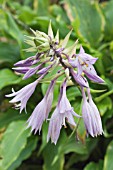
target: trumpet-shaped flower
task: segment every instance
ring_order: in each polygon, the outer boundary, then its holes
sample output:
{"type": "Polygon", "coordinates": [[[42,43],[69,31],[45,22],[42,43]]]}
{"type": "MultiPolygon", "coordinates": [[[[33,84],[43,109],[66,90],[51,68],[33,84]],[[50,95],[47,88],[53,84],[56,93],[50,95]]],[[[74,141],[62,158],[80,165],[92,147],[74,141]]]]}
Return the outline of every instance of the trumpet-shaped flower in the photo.
{"type": "Polygon", "coordinates": [[[61,88],[59,99],[57,106],[50,120],[49,128],[47,138],[47,140],[48,142],[51,137],[51,141],[56,144],[60,134],[60,131],[62,127],[62,125],[66,126],[65,120],[67,120],[67,122],[73,126],[76,126],[76,124],[74,120],[73,115],[77,117],[81,117],[77,114],[76,114],[71,106],[69,101],[68,100],[66,96],[66,82],[65,80],[61,88]]]}
{"type": "Polygon", "coordinates": [[[39,64],[39,65],[33,68],[29,68],[29,69],[25,74],[23,78],[23,79],[27,79],[36,73],[42,66],[42,64],[39,64]]]}
{"type": "Polygon", "coordinates": [[[26,74],[27,71],[29,71],[29,67],[17,67],[15,68],[11,68],[14,70],[18,73],[22,74],[26,74]]]}
{"type": "Polygon", "coordinates": [[[96,62],[97,58],[95,58],[90,55],[86,53],[85,52],[82,46],[81,46],[79,54],[76,54],[76,58],[74,60],[70,59],[69,58],[69,62],[73,67],[78,69],[78,74],[77,72],[78,78],[82,73],[83,71],[89,79],[95,82],[99,83],[103,83],[104,81],[103,79],[98,76],[93,66],[94,63],[96,62]]]}
{"type": "Polygon", "coordinates": [[[70,71],[73,77],[76,82],[77,83],[82,87],[89,87],[89,85],[87,79],[81,75],[79,76],[77,76],[77,73],[72,69],[70,69],[70,71]]]}
{"type": "Polygon", "coordinates": [[[91,95],[88,91],[89,103],[87,100],[84,90],[82,90],[83,98],[83,102],[82,111],[84,122],[86,129],[87,133],[89,134],[93,137],[97,136],[98,135],[102,135],[103,131],[102,126],[100,115],[98,110],[92,99],[91,95]]]}
{"type": "Polygon", "coordinates": [[[10,102],[10,103],[14,103],[21,102],[17,105],[16,106],[20,108],[20,114],[24,108],[26,111],[26,106],[27,102],[33,93],[38,83],[38,80],[34,81],[36,82],[31,83],[28,85],[24,87],[20,90],[16,92],[14,90],[12,94],[6,95],[6,97],[14,97],[10,102]]]}
{"type": "Polygon", "coordinates": [[[42,125],[45,119],[46,120],[48,117],[48,115],[51,109],[53,98],[53,89],[55,84],[55,80],[53,81],[51,81],[51,83],[44,97],[40,103],[38,104],[29,118],[27,122],[28,122],[28,127],[31,127],[31,131],[35,130],[35,134],[39,129],[39,133],[40,133],[42,126],[42,125]]]}
{"type": "Polygon", "coordinates": [[[37,63],[39,60],[40,59],[38,59],[41,54],[42,53],[35,55],[37,56],[32,56],[24,60],[20,61],[18,61],[18,62],[14,64],[14,66],[21,67],[27,67],[32,66],[32,65],[37,63]]]}

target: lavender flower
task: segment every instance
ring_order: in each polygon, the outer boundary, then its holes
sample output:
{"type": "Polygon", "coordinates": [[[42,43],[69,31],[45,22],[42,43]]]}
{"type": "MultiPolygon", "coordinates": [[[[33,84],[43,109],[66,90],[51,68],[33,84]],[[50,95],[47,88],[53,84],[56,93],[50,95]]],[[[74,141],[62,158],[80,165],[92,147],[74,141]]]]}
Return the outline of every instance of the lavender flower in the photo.
{"type": "Polygon", "coordinates": [[[5,96],[8,97],[15,97],[9,102],[11,103],[15,103],[20,102],[20,103],[16,105],[17,110],[19,107],[20,111],[20,114],[24,108],[26,112],[26,106],[27,102],[35,90],[36,87],[39,82],[47,73],[46,71],[43,75],[42,75],[35,81],[34,82],[27,85],[20,90],[16,92],[13,90],[13,93],[5,96]]]}
{"type": "Polygon", "coordinates": [[[33,68],[29,68],[29,69],[25,74],[23,78],[23,79],[27,79],[36,73],[42,66],[42,64],[39,65],[33,68]]]}
{"type": "Polygon", "coordinates": [[[12,94],[6,95],[6,97],[15,97],[9,102],[11,103],[15,103],[20,102],[17,106],[16,104],[17,109],[19,106],[20,110],[20,114],[24,108],[26,111],[26,106],[27,102],[33,93],[38,83],[38,80],[37,80],[35,81],[32,83],[31,83],[28,85],[24,87],[20,90],[16,92],[14,90],[12,94]]]}
{"type": "Polygon", "coordinates": [[[24,60],[18,62],[14,64],[14,66],[19,67],[27,67],[31,66],[39,61],[39,56],[42,54],[40,52],[40,55],[38,53],[36,56],[32,56],[24,60]]]}
{"type": "Polygon", "coordinates": [[[17,67],[15,68],[11,68],[14,70],[18,73],[23,74],[25,74],[28,70],[29,72],[29,67],[17,67]]]}
{"type": "Polygon", "coordinates": [[[78,71],[78,78],[82,73],[83,71],[89,79],[95,82],[99,83],[103,83],[105,81],[99,77],[96,72],[92,64],[94,64],[96,62],[97,58],[95,58],[90,55],[86,53],[85,52],[82,46],[80,49],[80,50],[79,54],[76,54],[76,58],[73,60],[69,59],[69,63],[75,68],[77,67],[78,71]]]}
{"type": "Polygon", "coordinates": [[[84,89],[82,89],[83,100],[83,104],[82,111],[84,121],[87,133],[91,135],[93,137],[97,136],[96,137],[98,136],[96,135],[102,135],[103,131],[102,126],[100,115],[98,110],[92,99],[91,95],[88,88],[88,92],[89,102],[87,100],[84,89]]]}
{"type": "Polygon", "coordinates": [[[40,133],[42,126],[42,125],[45,119],[46,120],[48,117],[48,115],[51,109],[53,98],[53,89],[55,84],[55,80],[53,81],[51,81],[51,83],[44,97],[41,102],[37,105],[32,114],[29,118],[27,122],[28,124],[27,128],[31,127],[31,133],[34,129],[35,130],[35,134],[39,129],[39,133],[40,133]]]}
{"type": "Polygon", "coordinates": [[[87,79],[81,75],[79,76],[77,76],[77,73],[72,69],[70,69],[70,72],[74,79],[76,83],[80,85],[82,87],[89,87],[89,85],[87,79]]]}
{"type": "Polygon", "coordinates": [[[79,115],[75,113],[68,100],[66,96],[66,82],[65,80],[61,88],[59,99],[57,106],[50,120],[49,128],[47,138],[47,140],[48,142],[51,137],[51,141],[56,144],[60,134],[60,131],[62,127],[62,125],[66,126],[65,120],[66,118],[67,122],[73,126],[76,126],[76,124],[74,120],[73,115],[77,117],[81,117],[79,115]]]}

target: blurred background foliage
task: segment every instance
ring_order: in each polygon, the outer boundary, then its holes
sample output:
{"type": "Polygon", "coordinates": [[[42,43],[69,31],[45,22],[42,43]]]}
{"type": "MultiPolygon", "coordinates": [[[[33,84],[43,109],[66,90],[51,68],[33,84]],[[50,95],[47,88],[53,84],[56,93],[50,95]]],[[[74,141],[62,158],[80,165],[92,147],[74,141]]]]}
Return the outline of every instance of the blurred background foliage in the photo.
{"type": "MultiPolygon", "coordinates": [[[[113,0],[106,1],[90,0],[67,0],[63,1],[53,0],[0,0],[0,170],[64,170],[113,170],[113,0]],[[69,128],[65,129],[63,128],[61,132],[60,138],[56,146],[50,143],[46,143],[46,137],[48,124],[44,123],[41,135],[35,134],[37,135],[30,134],[30,130],[25,130],[26,122],[27,119],[30,115],[35,106],[42,98],[48,85],[45,84],[39,85],[31,99],[29,100],[27,108],[27,115],[23,112],[19,115],[19,111],[14,110],[5,97],[5,94],[11,93],[12,86],[16,90],[33,81],[35,77],[23,81],[21,76],[15,74],[12,70],[13,64],[18,61],[33,55],[33,53],[25,53],[23,49],[28,46],[24,43],[24,35],[31,35],[30,27],[31,29],[43,31],[47,33],[47,28],[51,18],[54,32],[58,29],[60,30],[60,38],[63,39],[72,27],[73,29],[69,45],[73,43],[77,39],[79,39],[79,44],[77,48],[82,44],[86,51],[95,57],[99,58],[95,66],[98,73],[106,82],[104,85],[98,85],[89,81],[92,92],[93,98],[99,109],[102,119],[104,131],[104,135],[97,138],[86,137],[84,126],[82,119],[79,123],[79,126],[76,133],[72,134],[69,128]]],[[[67,95],[76,112],[81,113],[81,95],[77,87],[72,87],[68,88],[67,95]]],[[[55,87],[55,94],[53,108],[55,107],[59,92],[59,85],[55,87]]]]}

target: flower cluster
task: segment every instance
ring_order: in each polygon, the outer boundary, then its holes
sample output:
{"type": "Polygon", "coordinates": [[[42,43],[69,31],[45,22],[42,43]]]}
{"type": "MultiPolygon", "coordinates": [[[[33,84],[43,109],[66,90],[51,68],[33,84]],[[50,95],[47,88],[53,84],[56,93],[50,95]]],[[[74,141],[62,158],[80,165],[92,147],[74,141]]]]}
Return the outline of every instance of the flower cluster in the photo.
{"type": "Polygon", "coordinates": [[[80,51],[77,55],[76,50],[77,41],[71,46],[67,48],[67,44],[71,33],[71,31],[67,34],[63,41],[59,41],[59,31],[57,31],[55,38],[53,32],[50,21],[48,30],[48,34],[38,31],[32,31],[34,35],[33,37],[27,35],[26,43],[28,43],[31,47],[25,50],[31,52],[36,52],[36,55],[30,57],[25,60],[20,61],[15,64],[13,69],[20,74],[23,74],[23,79],[27,79],[36,74],[37,79],[32,83],[27,85],[20,90],[15,93],[14,89],[12,94],[6,95],[8,97],[15,97],[9,103],[15,103],[16,108],[20,109],[20,113],[24,108],[26,111],[26,106],[27,102],[31,96],[33,94],[38,83],[46,82],[47,80],[46,76],[54,69],[59,66],[60,69],[53,75],[49,77],[50,84],[44,97],[36,107],[31,115],[27,121],[28,126],[26,127],[31,127],[31,131],[37,132],[38,130],[40,134],[40,132],[44,121],[49,119],[49,114],[51,110],[52,106],[53,97],[54,91],[54,87],[59,77],[62,76],[64,77],[62,81],[60,89],[58,102],[56,107],[50,119],[47,137],[47,142],[51,137],[51,141],[56,144],[58,140],[62,126],[66,126],[66,122],[72,126],[76,128],[75,118],[83,118],[87,133],[94,137],[103,133],[102,125],[100,115],[98,110],[92,99],[88,82],[86,78],[87,78],[94,82],[99,83],[104,83],[103,79],[98,76],[96,71],[93,65],[97,59],[86,53],[81,45],[80,51]],[[78,115],[71,106],[71,105],[66,95],[66,88],[69,82],[79,85],[83,98],[82,112],[82,116],[78,115]],[[87,92],[87,97],[85,96],[87,92]]]}

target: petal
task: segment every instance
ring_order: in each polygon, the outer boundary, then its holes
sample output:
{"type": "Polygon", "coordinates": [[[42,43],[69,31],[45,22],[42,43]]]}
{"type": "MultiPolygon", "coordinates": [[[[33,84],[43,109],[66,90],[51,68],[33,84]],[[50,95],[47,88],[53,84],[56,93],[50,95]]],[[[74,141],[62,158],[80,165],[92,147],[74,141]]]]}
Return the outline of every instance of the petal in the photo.
{"type": "Polygon", "coordinates": [[[78,67],[79,63],[78,60],[78,56],[77,58],[73,60],[71,59],[69,59],[69,64],[73,67],[75,68],[78,67]]]}
{"type": "Polygon", "coordinates": [[[97,107],[94,103],[92,99],[90,99],[89,102],[90,105],[94,113],[93,113],[95,118],[96,130],[97,130],[96,133],[97,135],[101,135],[103,132],[102,123],[100,115],[97,107]]]}
{"type": "Polygon", "coordinates": [[[78,77],[82,74],[83,70],[81,65],[78,61],[78,64],[77,69],[78,67],[77,73],[77,77],[78,77]]]}
{"type": "Polygon", "coordinates": [[[72,107],[71,113],[78,118],[81,118],[81,116],[76,113],[73,109],[72,107]]]}
{"type": "Polygon", "coordinates": [[[85,53],[85,51],[81,45],[79,54],[81,54],[85,53]]]}
{"type": "Polygon", "coordinates": [[[77,76],[77,73],[73,70],[71,69],[70,71],[73,77],[77,84],[78,83],[80,86],[85,87],[89,87],[88,81],[87,81],[85,77],[81,76],[77,76]]]}
{"type": "Polygon", "coordinates": [[[35,130],[35,134],[39,129],[39,133],[40,133],[42,126],[43,123],[45,119],[46,111],[46,107],[47,107],[45,99],[43,98],[41,102],[36,106],[32,114],[28,120],[27,122],[28,124],[27,128],[31,127],[31,131],[35,130]]]}
{"type": "Polygon", "coordinates": [[[98,76],[93,66],[91,64],[87,67],[86,65],[83,69],[83,70],[87,77],[91,80],[98,83],[104,83],[104,80],[98,76]]]}
{"type": "Polygon", "coordinates": [[[82,110],[83,118],[87,132],[93,137],[94,137],[93,130],[93,128],[92,123],[93,123],[91,115],[91,111],[92,111],[88,103],[89,102],[84,101],[86,102],[83,102],[82,110]]]}
{"type": "Polygon", "coordinates": [[[87,63],[94,64],[97,60],[99,58],[94,58],[94,57],[86,53],[85,52],[85,51],[81,45],[80,49],[80,53],[79,51],[78,57],[79,55],[81,59],[82,58],[83,61],[87,63]]]}
{"type": "Polygon", "coordinates": [[[48,117],[48,115],[51,110],[53,98],[53,91],[56,80],[52,80],[54,81],[51,81],[50,85],[46,93],[44,99],[45,97],[47,105],[46,114],[46,120],[48,117]]]}
{"type": "Polygon", "coordinates": [[[47,138],[47,140],[48,142],[51,137],[51,141],[56,145],[57,142],[60,134],[60,131],[62,124],[61,120],[60,115],[57,108],[56,107],[55,111],[54,111],[52,116],[50,120],[48,133],[47,138]]]}
{"type": "Polygon", "coordinates": [[[14,70],[19,73],[24,74],[29,70],[29,67],[17,67],[15,68],[11,68],[14,70]]]}
{"type": "Polygon", "coordinates": [[[104,83],[104,80],[97,75],[94,75],[85,71],[86,72],[84,72],[89,79],[95,82],[100,83],[104,83]]]}
{"type": "Polygon", "coordinates": [[[37,72],[37,70],[41,68],[42,64],[38,65],[37,67],[31,68],[27,71],[23,78],[23,80],[27,79],[33,75],[37,72]]]}
{"type": "Polygon", "coordinates": [[[95,58],[88,54],[85,53],[82,55],[86,63],[94,64],[97,60],[99,58],[95,58]]]}
{"type": "Polygon", "coordinates": [[[31,66],[33,61],[36,57],[37,56],[32,56],[24,60],[18,61],[18,62],[14,64],[14,66],[21,67],[26,67],[31,66]]]}
{"type": "Polygon", "coordinates": [[[76,126],[76,124],[73,117],[71,113],[71,111],[70,111],[66,113],[65,116],[67,119],[66,119],[68,123],[74,126],[76,126]]]}

